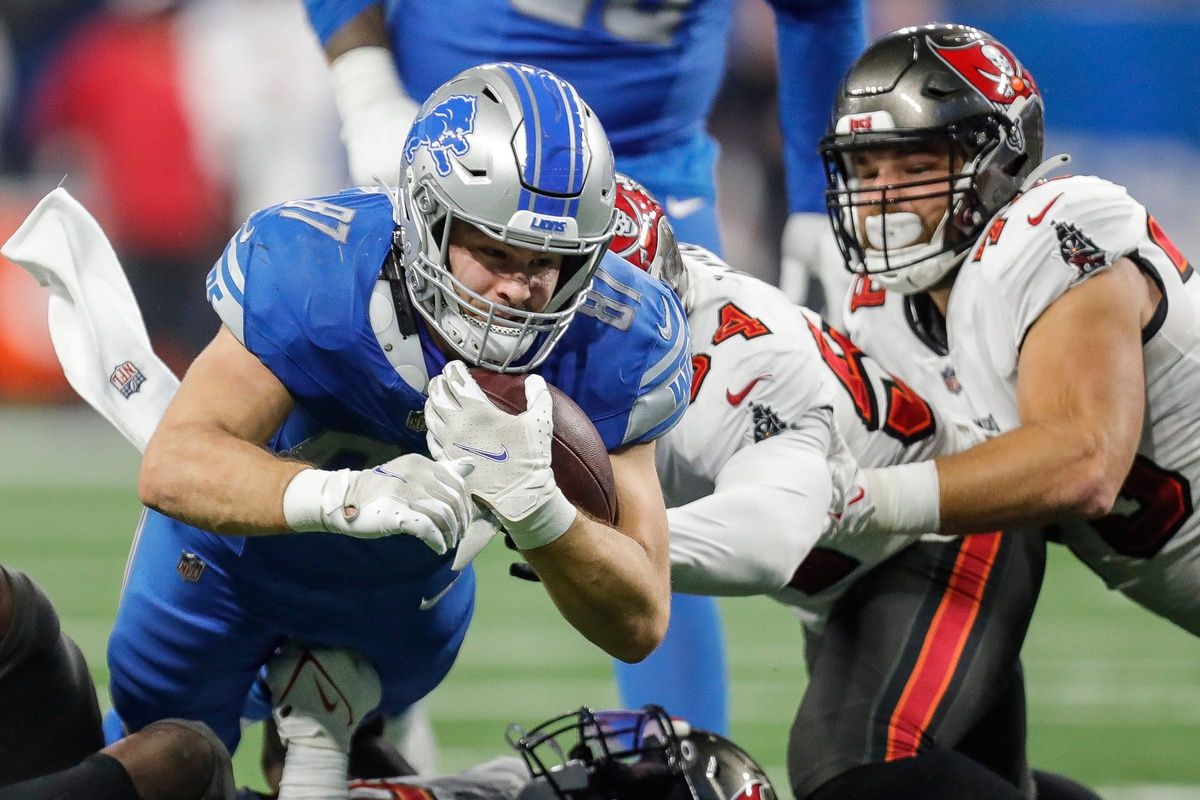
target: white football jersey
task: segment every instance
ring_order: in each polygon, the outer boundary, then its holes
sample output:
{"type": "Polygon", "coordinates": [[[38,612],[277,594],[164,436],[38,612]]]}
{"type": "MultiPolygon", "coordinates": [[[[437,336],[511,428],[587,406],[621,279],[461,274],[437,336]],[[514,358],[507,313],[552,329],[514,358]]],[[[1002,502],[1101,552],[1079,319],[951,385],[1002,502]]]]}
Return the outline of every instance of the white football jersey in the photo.
{"type": "Polygon", "coordinates": [[[1144,207],[1128,196],[1124,188],[1095,177],[1075,176],[1046,181],[1027,191],[998,213],[964,262],[950,296],[946,322],[952,358],[976,417],[992,419],[1002,432],[1019,426],[1016,389],[1019,351],[1025,336],[1048,305],[1122,255],[1131,259],[1160,286],[1164,299],[1143,334],[1146,384],[1145,423],[1135,462],[1111,515],[1098,521],[1061,525],[1065,543],[1112,587],[1192,632],[1200,635],[1200,521],[1193,514],[1200,488],[1200,280],[1194,280],[1192,269],[1144,207]]]}
{"type": "MultiPolygon", "coordinates": [[[[684,249],[688,283],[685,298],[692,343],[693,377],[691,402],[680,423],[657,442],[657,465],[669,509],[691,503],[738,482],[753,483],[755,472],[767,484],[789,460],[775,458],[796,431],[834,423],[855,459],[863,466],[881,466],[926,459],[967,446],[980,438],[972,426],[953,425],[904,383],[883,371],[838,331],[828,327],[817,314],[792,304],[780,291],[751,276],[733,271],[705,250],[684,249]]],[[[814,526],[810,520],[832,511],[827,490],[823,506],[805,520],[793,519],[786,552],[809,554],[775,597],[799,609],[804,620],[817,621],[852,580],[913,541],[904,537],[830,535],[830,526],[814,526]]],[[[740,551],[768,546],[767,529],[776,524],[765,515],[736,520],[740,541],[729,543],[730,530],[718,528],[717,511],[683,524],[672,515],[672,562],[686,537],[689,554],[699,560],[739,557],[740,551]]],[[[828,433],[823,441],[797,441],[796,447],[830,447],[828,433]]]]}
{"type": "Polygon", "coordinates": [[[971,419],[971,406],[963,392],[962,385],[945,343],[933,336],[918,319],[922,302],[932,302],[923,297],[911,297],[895,292],[888,292],[868,277],[859,275],[855,277],[843,311],[844,323],[848,336],[886,370],[902,377],[915,390],[945,413],[963,421],[971,419]]]}

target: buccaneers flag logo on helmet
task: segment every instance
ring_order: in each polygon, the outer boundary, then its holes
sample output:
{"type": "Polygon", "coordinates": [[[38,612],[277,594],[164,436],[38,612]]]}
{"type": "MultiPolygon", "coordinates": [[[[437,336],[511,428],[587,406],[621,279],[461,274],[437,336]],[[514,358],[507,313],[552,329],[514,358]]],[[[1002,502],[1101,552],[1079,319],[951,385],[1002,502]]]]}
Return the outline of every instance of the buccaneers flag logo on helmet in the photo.
{"type": "Polygon", "coordinates": [[[615,203],[615,231],[609,249],[645,271],[649,271],[657,255],[659,246],[659,226],[665,216],[662,206],[652,197],[642,185],[626,176],[619,174],[615,177],[618,191],[615,203]]]}
{"type": "Polygon", "coordinates": [[[981,39],[959,47],[940,46],[930,41],[929,46],[943,61],[957,72],[988,100],[1001,105],[1010,105],[1019,97],[1031,97],[1038,93],[1035,81],[1005,46],[993,40],[981,39]]]}

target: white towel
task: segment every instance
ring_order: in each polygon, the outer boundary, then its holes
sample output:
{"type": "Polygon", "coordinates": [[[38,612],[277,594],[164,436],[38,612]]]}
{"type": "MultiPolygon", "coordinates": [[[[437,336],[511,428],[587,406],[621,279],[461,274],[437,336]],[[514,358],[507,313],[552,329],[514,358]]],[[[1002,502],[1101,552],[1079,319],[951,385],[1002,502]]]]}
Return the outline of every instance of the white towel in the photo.
{"type": "Polygon", "coordinates": [[[61,186],[44,197],[0,251],[3,255],[29,272],[40,284],[50,289],[48,320],[52,342],[70,385],[83,398],[142,452],[180,383],[177,378],[152,350],[139,309],[127,279],[109,241],[93,216],[61,186]]]}

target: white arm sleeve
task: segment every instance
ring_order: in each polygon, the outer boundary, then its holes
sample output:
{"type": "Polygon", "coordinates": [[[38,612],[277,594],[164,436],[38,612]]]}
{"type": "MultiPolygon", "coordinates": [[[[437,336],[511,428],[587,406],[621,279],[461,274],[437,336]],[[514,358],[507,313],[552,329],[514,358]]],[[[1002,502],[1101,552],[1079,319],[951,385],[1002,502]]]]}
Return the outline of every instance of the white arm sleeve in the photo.
{"type": "Polygon", "coordinates": [[[407,94],[400,80],[390,51],[384,47],[362,46],[350,50],[337,58],[331,65],[335,101],[342,121],[342,136],[347,149],[352,180],[359,185],[372,185],[376,175],[389,185],[394,185],[398,177],[407,134],[421,106],[407,94]]]}
{"type": "Polygon", "coordinates": [[[725,596],[747,596],[774,592],[784,587],[830,523],[829,511],[832,495],[832,482],[827,460],[833,418],[829,408],[818,408],[803,416],[791,429],[736,451],[721,469],[713,494],[668,511],[673,591],[686,593],[725,596]]]}

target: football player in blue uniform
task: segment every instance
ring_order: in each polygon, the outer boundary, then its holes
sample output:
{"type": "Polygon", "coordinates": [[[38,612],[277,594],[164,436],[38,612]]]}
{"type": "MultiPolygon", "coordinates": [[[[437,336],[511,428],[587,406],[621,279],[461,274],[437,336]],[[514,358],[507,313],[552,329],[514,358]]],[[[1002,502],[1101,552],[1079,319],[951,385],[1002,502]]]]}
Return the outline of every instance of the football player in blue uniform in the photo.
{"type": "MultiPolygon", "coordinates": [[[[714,170],[718,147],[704,128],[724,73],[726,43],[733,14],[733,0],[650,2],[634,0],[305,0],[309,17],[329,59],[353,180],[367,185],[375,174],[389,180],[400,158],[395,130],[405,128],[416,112],[416,102],[448,77],[475,63],[501,58],[541,65],[569,79],[594,108],[609,135],[619,171],[637,179],[664,203],[678,237],[720,253],[716,216],[714,170]]],[[[785,277],[794,300],[802,300],[810,271],[831,272],[843,288],[848,281],[824,209],[824,173],[816,150],[839,79],[866,43],[862,0],[770,0],[775,12],[781,75],[780,103],[791,216],[785,243],[785,277]],[[828,255],[830,271],[813,260],[828,255]]],[[[677,595],[672,600],[671,626],[664,644],[642,664],[616,666],[621,699],[626,708],[659,703],[706,729],[727,733],[724,644],[716,604],[711,598],[677,595]]]]}
{"type": "Polygon", "coordinates": [[[288,202],[254,213],[233,238],[208,279],[208,298],[225,324],[189,370],[145,452],[138,491],[145,504],[108,653],[113,703],[127,731],[171,715],[204,720],[232,750],[239,738],[239,718],[256,675],[285,637],[358,652],[379,677],[382,714],[397,714],[436,687],[452,664],[472,614],[474,575],[451,568],[456,546],[473,520],[474,499],[486,505],[541,577],[566,620],[617,659],[636,661],[654,649],[666,629],[669,605],[666,517],[654,470],[653,441],[679,420],[691,385],[688,337],[682,309],[669,288],[607,252],[615,191],[611,150],[598,120],[571,86],[545,70],[506,63],[472,67],[430,96],[405,143],[399,190],[351,189],[326,197],[288,202]],[[550,425],[549,381],[584,408],[611,454],[622,518],[614,528],[578,512],[557,487],[549,465],[550,425]],[[514,417],[487,403],[461,361],[500,371],[526,372],[527,411],[514,417]],[[444,460],[428,458],[426,422],[430,441],[444,460]]]}

